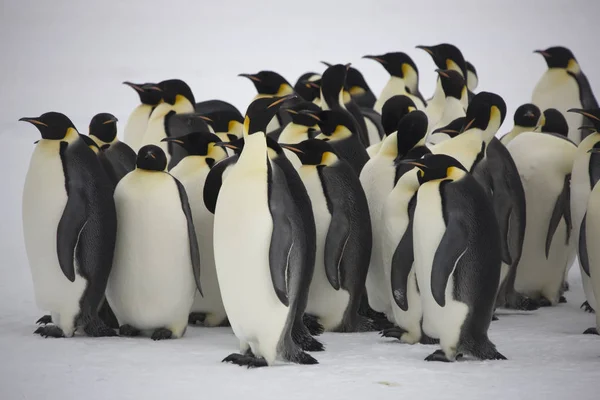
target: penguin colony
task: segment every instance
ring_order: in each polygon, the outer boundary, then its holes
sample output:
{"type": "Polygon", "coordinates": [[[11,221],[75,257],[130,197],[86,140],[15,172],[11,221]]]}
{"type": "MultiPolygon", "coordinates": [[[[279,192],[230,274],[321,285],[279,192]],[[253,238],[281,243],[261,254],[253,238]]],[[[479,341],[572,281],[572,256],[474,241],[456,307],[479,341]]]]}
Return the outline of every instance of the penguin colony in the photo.
{"type": "MultiPolygon", "coordinates": [[[[479,80],[475,69],[452,44],[418,47],[431,55],[438,74],[435,94],[428,100],[419,91],[419,69],[407,54],[398,52],[363,57],[379,63],[391,77],[378,97],[372,92],[360,71],[347,64],[327,64],[323,74],[307,72],[293,85],[273,71],[239,75],[250,79],[258,92],[243,116],[233,105],[217,99],[197,103],[190,87],[178,78],[157,83],[125,83],[138,93],[140,102],[127,121],[122,142],[117,137],[117,119],[106,112],[93,117],[87,135],[80,134],[67,116],[54,112],[20,120],[33,124],[40,132],[26,178],[23,197],[23,218],[25,241],[38,307],[51,313],[40,318],[35,333],[45,337],[71,337],[79,330],[90,336],[149,336],[155,340],[181,338],[189,326],[230,326],[239,341],[239,350],[222,361],[250,367],[267,366],[279,361],[307,364],[318,363],[309,353],[325,350],[317,336],[323,332],[377,332],[408,344],[421,343],[436,346],[427,361],[452,361],[465,357],[486,360],[506,359],[487,337],[496,306],[529,311],[563,302],[568,268],[577,256],[587,300],[581,308],[594,313],[600,296],[600,249],[594,245],[600,234],[600,112],[589,83],[571,51],[560,46],[538,51],[549,66],[533,91],[531,102],[516,109],[513,128],[499,139],[495,137],[506,116],[506,104],[498,94],[475,91],[479,80]]],[[[600,315],[596,313],[596,326],[584,332],[598,334],[600,315]]]]}

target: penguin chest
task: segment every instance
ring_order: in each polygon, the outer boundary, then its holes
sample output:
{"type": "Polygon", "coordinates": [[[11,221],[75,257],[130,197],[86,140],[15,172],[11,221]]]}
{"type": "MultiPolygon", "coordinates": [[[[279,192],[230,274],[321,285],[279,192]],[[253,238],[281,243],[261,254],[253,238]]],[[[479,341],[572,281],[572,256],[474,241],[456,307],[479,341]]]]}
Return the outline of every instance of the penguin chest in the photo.
{"type": "Polygon", "coordinates": [[[472,170],[473,166],[483,150],[482,149],[483,143],[480,132],[475,130],[473,130],[437,144],[430,149],[435,154],[446,154],[451,156],[458,160],[467,170],[472,170]]]}
{"type": "Polygon", "coordinates": [[[124,141],[137,153],[140,147],[148,125],[148,120],[152,111],[152,106],[144,104],[142,104],[136,107],[129,117],[125,126],[124,133],[124,141]]]}
{"type": "Polygon", "coordinates": [[[391,76],[381,93],[374,106],[374,110],[381,113],[383,106],[387,100],[396,95],[407,94],[404,79],[391,76]]]}
{"type": "Polygon", "coordinates": [[[446,98],[445,102],[441,116],[439,120],[435,126],[431,124],[431,131],[436,129],[441,128],[447,125],[456,119],[465,116],[465,111],[462,105],[459,100],[453,97],[448,97],[450,98],[446,98]]]}
{"type": "Polygon", "coordinates": [[[107,288],[108,299],[120,323],[127,323],[143,330],[167,326],[186,321],[196,290],[191,262],[187,221],[182,209],[179,193],[173,177],[166,173],[135,170],[120,181],[115,191],[115,200],[118,222],[117,240],[113,265],[107,288]]]}

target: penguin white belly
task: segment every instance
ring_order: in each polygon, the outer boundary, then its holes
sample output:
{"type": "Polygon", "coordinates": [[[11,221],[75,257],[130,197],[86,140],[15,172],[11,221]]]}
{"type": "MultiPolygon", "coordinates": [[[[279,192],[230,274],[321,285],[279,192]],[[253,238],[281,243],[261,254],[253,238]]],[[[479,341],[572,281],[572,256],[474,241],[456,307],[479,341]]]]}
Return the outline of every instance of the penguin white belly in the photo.
{"type": "Polygon", "coordinates": [[[383,225],[381,214],[386,198],[393,189],[395,170],[393,163],[394,158],[384,154],[380,154],[366,163],[360,175],[360,180],[364,190],[367,199],[372,226],[372,234],[373,238],[370,264],[365,283],[369,305],[376,311],[384,313],[391,318],[391,306],[388,294],[385,288],[386,281],[381,256],[381,240],[383,225]]]}
{"type": "Polygon", "coordinates": [[[23,224],[26,251],[31,270],[37,307],[52,312],[53,322],[63,330],[66,336],[72,336],[74,329],[74,318],[79,312],[79,303],[86,286],[86,280],[79,275],[77,265],[75,281],[70,282],[60,268],[57,253],[57,228],[67,201],[67,197],[62,162],[59,154],[60,142],[42,139],[36,146],[31,159],[24,186],[22,210],[23,224]]]}
{"type": "Polygon", "coordinates": [[[193,156],[186,157],[171,170],[171,174],[177,178],[184,186],[187,194],[192,214],[200,254],[201,280],[203,297],[197,290],[191,312],[199,312],[206,313],[205,326],[218,326],[225,320],[226,315],[221,296],[214,259],[213,232],[214,215],[207,210],[203,198],[203,191],[206,178],[210,169],[206,164],[203,157],[193,156]]]}
{"type": "Polygon", "coordinates": [[[180,337],[184,333],[196,289],[190,257],[190,251],[186,217],[182,211],[179,193],[174,179],[165,173],[135,170],[124,177],[119,183],[115,191],[115,201],[118,223],[118,231],[113,266],[107,286],[107,298],[120,324],[128,324],[143,331],[148,331],[160,328],[170,329],[175,337],[180,337]]]}
{"type": "MultiPolygon", "coordinates": [[[[276,357],[275,352],[285,324],[289,309],[281,303],[274,290],[270,271],[269,254],[273,223],[269,208],[266,175],[258,174],[242,165],[236,165],[229,174],[222,187],[217,200],[214,224],[214,245],[217,274],[224,306],[234,333],[244,347],[249,344],[256,356],[264,356],[270,364],[276,357]]],[[[243,153],[238,164],[242,162],[243,153]]]]}
{"type": "Polygon", "coordinates": [[[532,99],[532,103],[536,105],[543,111],[548,108],[555,108],[562,113],[566,120],[569,128],[568,138],[577,144],[580,143],[581,134],[579,128],[582,124],[583,118],[580,114],[567,112],[571,108],[582,108],[579,93],[579,88],[576,80],[563,69],[554,68],[546,71],[534,89],[532,99]]]}
{"type": "Polygon", "coordinates": [[[314,272],[309,291],[309,295],[306,313],[316,315],[326,331],[332,331],[339,327],[342,322],[344,314],[348,306],[350,296],[348,292],[342,288],[336,291],[331,285],[326,275],[324,261],[325,242],[331,219],[321,181],[316,168],[303,166],[299,172],[311,200],[316,226],[316,255],[314,272]]]}
{"type": "Polygon", "coordinates": [[[280,128],[281,125],[280,124],[277,115],[273,117],[269,123],[266,130],[267,132],[268,133],[280,128]]]}
{"type": "Polygon", "coordinates": [[[141,146],[143,138],[147,128],[149,118],[153,108],[152,106],[144,104],[139,104],[130,115],[125,126],[124,133],[124,142],[128,144],[133,149],[136,154],[141,146]]]}
{"type": "Polygon", "coordinates": [[[443,114],[445,103],[445,95],[440,80],[438,79],[436,84],[436,88],[434,94],[432,98],[428,103],[425,111],[427,115],[428,119],[428,126],[435,126],[438,122],[443,114]]]}
{"type": "MultiPolygon", "coordinates": [[[[600,299],[600,247],[592,243],[600,237],[600,186],[597,184],[591,194],[589,199],[589,203],[586,220],[586,235],[588,245],[587,247],[591,281],[591,285],[596,299],[600,299]]],[[[597,328],[600,329],[600,310],[596,309],[596,320],[597,328]]]]}
{"type": "Polygon", "coordinates": [[[367,148],[366,150],[370,158],[372,158],[378,153],[381,148],[382,144],[382,142],[378,142],[368,147],[367,148]]]}
{"type": "Polygon", "coordinates": [[[442,114],[438,122],[434,125],[429,125],[429,133],[436,129],[444,127],[456,119],[462,117],[466,115],[465,111],[460,101],[461,100],[452,97],[446,98],[442,114]]]}
{"type": "Polygon", "coordinates": [[[369,144],[370,145],[372,145],[381,142],[381,139],[379,135],[379,131],[376,125],[368,118],[364,118],[367,129],[369,144]]]}
{"type": "Polygon", "coordinates": [[[471,170],[472,167],[482,147],[483,142],[482,139],[481,130],[473,129],[451,139],[443,141],[429,148],[433,154],[446,154],[451,156],[458,160],[467,170],[471,170]]]}
{"type": "Polygon", "coordinates": [[[450,274],[446,288],[445,297],[446,302],[444,307],[440,307],[433,297],[431,290],[431,276],[434,257],[440,242],[446,229],[444,221],[439,188],[439,182],[428,182],[421,186],[418,193],[418,199],[414,219],[414,242],[415,268],[423,309],[423,331],[429,336],[440,339],[443,349],[447,343],[458,343],[462,325],[469,311],[466,304],[454,300],[453,295],[454,287],[453,274],[450,274]]]}

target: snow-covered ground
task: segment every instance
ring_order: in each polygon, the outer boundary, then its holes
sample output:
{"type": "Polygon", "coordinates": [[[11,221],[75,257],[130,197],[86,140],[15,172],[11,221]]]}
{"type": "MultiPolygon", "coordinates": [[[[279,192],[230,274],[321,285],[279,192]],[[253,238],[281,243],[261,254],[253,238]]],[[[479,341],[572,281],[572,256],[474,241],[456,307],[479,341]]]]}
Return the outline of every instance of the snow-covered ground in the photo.
{"type": "Polygon", "coordinates": [[[113,112],[123,124],[137,100],[132,90],[120,84],[123,80],[155,81],[178,76],[191,84],[198,101],[215,97],[231,101],[243,111],[255,91],[250,83],[235,75],[267,68],[282,72],[291,82],[308,70],[322,71],[319,61],[351,62],[362,71],[377,94],[387,79],[384,69],[360,56],[400,50],[409,53],[420,68],[422,93],[431,95],[435,80],[434,66],[426,52],[414,49],[414,45],[448,42],[458,45],[480,74],[480,90],[491,90],[505,97],[510,114],[501,132],[511,129],[513,109],[530,100],[530,93],[546,65],[532,50],[560,44],[572,49],[598,95],[600,91],[600,57],[595,29],[600,1],[506,1],[484,4],[480,1],[399,2],[395,1],[307,1],[287,3],[280,1],[107,1],[95,2],[11,0],[2,2],[0,26],[0,255],[0,399],[84,399],[233,398],[265,399],[412,398],[597,399],[600,379],[600,338],[580,334],[595,323],[593,316],[578,309],[583,297],[577,269],[572,270],[567,304],[530,313],[500,311],[500,321],[493,323],[489,335],[509,361],[434,364],[422,361],[434,348],[419,345],[408,346],[370,334],[323,334],[327,352],[314,354],[321,364],[314,366],[280,366],[252,371],[219,362],[238,347],[230,329],[189,329],[183,340],[156,342],[146,339],[43,339],[32,334],[35,320],[43,314],[35,305],[23,243],[21,221],[21,192],[30,154],[39,135],[30,125],[15,122],[22,116],[35,116],[51,110],[67,113],[83,133],[96,112],[113,112]]]}

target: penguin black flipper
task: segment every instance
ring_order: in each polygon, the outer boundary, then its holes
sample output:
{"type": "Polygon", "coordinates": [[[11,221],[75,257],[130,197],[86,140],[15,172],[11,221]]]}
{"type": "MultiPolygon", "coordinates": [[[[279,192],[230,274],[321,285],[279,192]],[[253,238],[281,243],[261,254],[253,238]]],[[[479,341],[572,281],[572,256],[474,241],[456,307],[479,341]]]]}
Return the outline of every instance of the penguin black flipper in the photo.
{"type": "Polygon", "coordinates": [[[371,108],[367,108],[361,107],[360,110],[364,118],[370,119],[368,120],[375,125],[377,129],[379,137],[382,138],[385,136],[385,132],[381,121],[381,114],[371,108]]]}
{"type": "Polygon", "coordinates": [[[69,190],[68,200],[57,228],[57,253],[61,269],[69,281],[74,282],[75,278],[75,250],[80,235],[87,221],[85,196],[78,190],[69,190]]]}
{"type": "Polygon", "coordinates": [[[564,181],[563,188],[556,201],[550,221],[547,233],[545,245],[545,252],[546,258],[548,258],[551,245],[554,234],[559,224],[560,220],[564,217],[567,228],[567,235],[566,242],[569,242],[572,225],[570,207],[570,186],[571,174],[566,174],[564,181]]]}
{"type": "Polygon", "coordinates": [[[204,203],[208,211],[214,214],[216,206],[218,195],[223,182],[223,174],[227,168],[236,164],[239,157],[238,155],[233,155],[220,161],[213,166],[209,172],[206,179],[203,191],[203,195],[204,203]]]}
{"type": "Polygon", "coordinates": [[[581,266],[586,275],[590,278],[590,271],[588,254],[587,250],[586,229],[586,218],[587,214],[585,214],[581,224],[580,231],[578,247],[578,255],[581,266]]]}
{"type": "Polygon", "coordinates": [[[203,295],[200,279],[200,254],[190,206],[187,194],[184,187],[179,180],[172,176],[178,190],[182,209],[187,221],[188,237],[190,249],[190,257],[192,265],[194,277],[198,291],[203,295]]]}
{"type": "Polygon", "coordinates": [[[407,296],[408,276],[412,268],[414,260],[413,241],[412,230],[413,232],[413,219],[416,206],[416,196],[415,194],[409,202],[408,207],[409,222],[406,230],[395,251],[392,259],[391,272],[391,283],[392,291],[396,304],[404,311],[408,311],[408,300],[407,296]]]}
{"type": "MultiPolygon", "coordinates": [[[[579,95],[581,104],[583,109],[594,109],[599,107],[598,103],[592,91],[589,81],[584,73],[582,72],[576,74],[572,74],[577,82],[579,89],[579,95]]],[[[581,140],[582,140],[592,133],[591,129],[585,129],[581,130],[581,140]]],[[[594,126],[591,122],[588,117],[584,116],[583,121],[584,121],[583,125],[588,125],[594,126]]]]}

